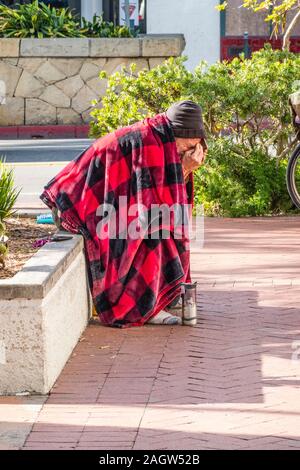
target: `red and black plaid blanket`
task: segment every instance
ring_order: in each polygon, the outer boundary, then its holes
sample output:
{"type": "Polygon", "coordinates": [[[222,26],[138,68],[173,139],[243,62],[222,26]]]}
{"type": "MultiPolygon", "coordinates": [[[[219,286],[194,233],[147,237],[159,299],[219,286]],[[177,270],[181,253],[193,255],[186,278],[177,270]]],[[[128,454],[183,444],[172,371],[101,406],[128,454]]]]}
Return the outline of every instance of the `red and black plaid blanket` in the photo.
{"type": "Polygon", "coordinates": [[[188,189],[184,181],[182,168],[172,129],[166,115],[164,113],[118,130],[99,139],[68,165],[54,178],[48,183],[40,197],[49,208],[56,207],[61,213],[61,225],[69,232],[82,234],[84,238],[89,283],[94,304],[102,322],[107,325],[116,327],[141,326],[152,316],[164,308],[178,296],[181,282],[189,282],[189,243],[188,236],[174,236],[174,219],[167,228],[159,215],[157,224],[142,223],[153,205],[184,206],[192,201],[192,180],[188,189]],[[128,237],[128,227],[135,228],[140,237],[128,237]],[[142,207],[142,216],[137,220],[137,207],[142,207]],[[116,236],[111,232],[115,225],[116,236]],[[166,229],[169,233],[166,239],[166,229]]]}

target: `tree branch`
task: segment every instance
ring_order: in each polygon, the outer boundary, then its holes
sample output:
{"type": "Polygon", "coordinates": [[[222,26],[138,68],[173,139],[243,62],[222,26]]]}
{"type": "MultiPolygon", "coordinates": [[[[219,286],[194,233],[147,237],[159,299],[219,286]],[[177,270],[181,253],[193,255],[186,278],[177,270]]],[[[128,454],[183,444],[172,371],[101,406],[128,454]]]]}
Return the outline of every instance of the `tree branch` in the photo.
{"type": "Polygon", "coordinates": [[[300,7],[298,11],[295,15],[285,32],[283,38],[283,45],[282,49],[285,50],[289,50],[290,48],[290,38],[293,30],[297,23],[300,18],[300,7]]]}

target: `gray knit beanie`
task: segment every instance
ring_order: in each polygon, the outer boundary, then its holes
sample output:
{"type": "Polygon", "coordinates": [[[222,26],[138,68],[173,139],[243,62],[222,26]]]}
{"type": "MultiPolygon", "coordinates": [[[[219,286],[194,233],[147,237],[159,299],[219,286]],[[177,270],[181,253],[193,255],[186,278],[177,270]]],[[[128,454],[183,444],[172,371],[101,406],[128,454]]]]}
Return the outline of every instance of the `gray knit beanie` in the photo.
{"type": "Polygon", "coordinates": [[[202,115],[202,111],[200,106],[194,102],[190,100],[185,100],[174,103],[166,112],[166,115],[170,122],[174,133],[175,137],[188,138],[201,138],[205,139],[206,137],[202,115]]]}

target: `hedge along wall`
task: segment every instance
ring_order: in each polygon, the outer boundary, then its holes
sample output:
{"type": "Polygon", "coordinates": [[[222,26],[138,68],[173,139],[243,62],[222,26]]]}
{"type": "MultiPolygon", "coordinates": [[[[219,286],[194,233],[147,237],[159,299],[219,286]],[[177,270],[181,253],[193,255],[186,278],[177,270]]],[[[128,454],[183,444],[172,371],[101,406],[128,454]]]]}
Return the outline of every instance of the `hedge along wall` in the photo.
{"type": "Polygon", "coordinates": [[[139,38],[93,38],[23,39],[0,39],[0,74],[1,92],[5,91],[5,100],[0,107],[0,126],[41,125],[49,125],[62,124],[78,125],[88,123],[90,119],[91,101],[104,95],[107,84],[107,80],[100,80],[98,76],[100,71],[105,70],[109,75],[133,62],[137,64],[137,70],[154,67],[170,56],[178,57],[185,47],[185,41],[183,35],[147,35],[139,38]]]}

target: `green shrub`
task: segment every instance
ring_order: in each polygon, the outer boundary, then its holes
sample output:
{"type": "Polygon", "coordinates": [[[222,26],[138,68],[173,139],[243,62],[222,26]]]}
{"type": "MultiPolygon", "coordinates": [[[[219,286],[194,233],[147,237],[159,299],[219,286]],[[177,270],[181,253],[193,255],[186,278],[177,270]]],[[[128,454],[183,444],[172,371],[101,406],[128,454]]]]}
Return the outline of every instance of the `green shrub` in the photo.
{"type": "MultiPolygon", "coordinates": [[[[127,71],[124,67],[121,72],[117,72],[108,78],[106,72],[101,72],[99,76],[100,81],[108,79],[108,87],[105,95],[101,100],[101,108],[96,107],[91,113],[93,119],[91,123],[90,136],[96,138],[114,130],[121,126],[129,125],[147,116],[150,116],[163,111],[173,102],[180,99],[189,88],[193,75],[183,66],[184,58],[170,58],[163,64],[150,70],[145,69],[136,74],[136,65],[132,64],[127,71]]],[[[97,100],[93,103],[97,106],[97,100]]]]}
{"type": "Polygon", "coordinates": [[[236,154],[232,146],[232,140],[227,137],[210,140],[210,148],[205,166],[201,167],[195,174],[194,180],[195,194],[195,203],[204,205],[205,214],[211,216],[239,217],[248,216],[258,216],[284,213],[291,209],[292,205],[286,188],[285,177],[287,161],[283,159],[270,158],[259,150],[254,151],[249,155],[236,154]]]}
{"type": "Polygon", "coordinates": [[[237,153],[240,145],[243,152],[251,152],[258,149],[270,156],[282,158],[288,155],[295,142],[290,137],[293,133],[290,107],[288,103],[288,97],[293,87],[293,83],[300,75],[300,55],[280,50],[272,50],[268,43],[265,48],[253,54],[252,59],[246,59],[242,56],[230,62],[220,62],[207,68],[203,62],[195,71],[193,83],[189,91],[195,100],[202,103],[208,133],[214,138],[229,132],[237,146],[237,153]]]}
{"type": "Polygon", "coordinates": [[[296,143],[288,100],[294,82],[300,75],[300,56],[286,51],[273,50],[267,44],[264,49],[254,53],[251,59],[247,59],[242,55],[231,62],[223,61],[208,67],[205,62],[201,62],[193,73],[188,71],[184,65],[185,58],[170,59],[150,71],[144,70],[137,73],[135,67],[124,69],[108,78],[103,72],[99,78],[109,80],[106,95],[100,100],[101,106],[95,100],[89,136],[97,138],[120,127],[164,111],[175,101],[182,99],[191,99],[202,105],[204,121],[208,137],[209,150],[206,165],[195,174],[195,195],[197,203],[204,203],[207,214],[233,216],[260,215],[283,213],[293,208],[286,189],[285,174],[287,159],[296,143]]]}
{"type": "Polygon", "coordinates": [[[114,26],[113,23],[103,21],[101,17],[94,15],[92,22],[88,21],[84,18],[82,20],[83,25],[81,26],[79,17],[69,8],[56,8],[35,0],[27,4],[17,4],[12,8],[0,4],[0,37],[13,38],[22,38],[81,37],[132,37],[128,27],[114,26]]]}
{"type": "Polygon", "coordinates": [[[102,17],[95,14],[92,21],[89,21],[84,18],[82,20],[82,30],[84,31],[84,35],[88,37],[100,37],[113,38],[132,37],[133,35],[127,26],[115,26],[112,22],[108,22],[104,21],[102,17]]]}
{"type": "Polygon", "coordinates": [[[58,37],[83,37],[83,34],[80,30],[80,26],[79,21],[74,18],[71,11],[67,8],[58,9],[39,2],[40,1],[36,0],[28,4],[17,4],[16,8],[11,8],[0,4],[0,35],[3,37],[31,38],[58,37]]]}
{"type": "Polygon", "coordinates": [[[20,192],[15,189],[14,184],[14,179],[13,170],[8,168],[5,164],[3,158],[0,158],[0,269],[5,267],[5,258],[7,257],[9,249],[8,246],[8,240],[6,236],[6,232],[5,219],[11,217],[15,212],[14,208],[15,204],[20,192]]]}
{"type": "Polygon", "coordinates": [[[13,170],[8,168],[3,159],[4,158],[0,158],[0,223],[4,223],[5,219],[9,218],[15,213],[14,208],[15,204],[20,192],[15,189],[14,184],[14,179],[13,170]]]}

